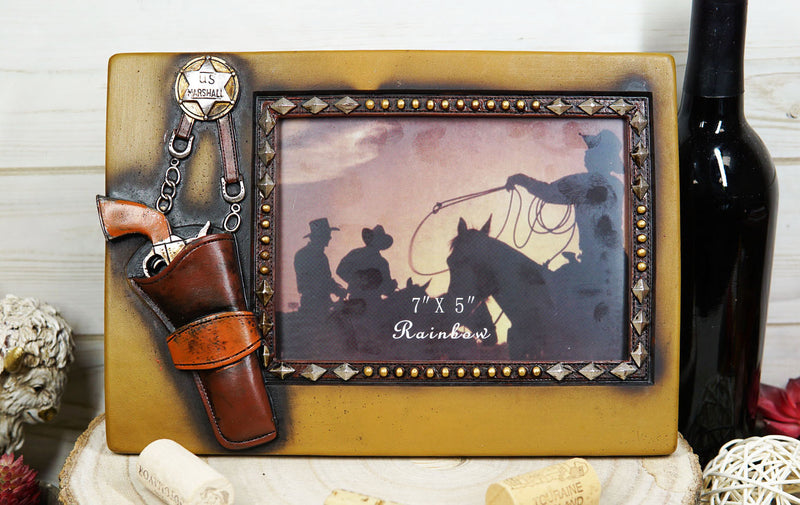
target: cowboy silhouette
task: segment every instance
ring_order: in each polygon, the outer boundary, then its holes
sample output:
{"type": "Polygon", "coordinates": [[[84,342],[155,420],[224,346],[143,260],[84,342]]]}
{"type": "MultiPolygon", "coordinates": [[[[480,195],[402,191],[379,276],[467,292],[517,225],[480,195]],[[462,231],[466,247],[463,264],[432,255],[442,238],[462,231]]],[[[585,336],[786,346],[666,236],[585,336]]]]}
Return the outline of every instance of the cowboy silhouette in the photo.
{"type": "Polygon", "coordinates": [[[610,130],[604,130],[596,135],[581,135],[587,147],[584,158],[584,162],[587,172],[568,175],[551,183],[541,181],[523,174],[517,174],[509,177],[506,185],[509,190],[518,185],[525,188],[528,192],[547,203],[573,205],[575,210],[575,218],[579,233],[580,259],[581,263],[594,265],[606,263],[620,253],[622,246],[622,234],[620,228],[620,220],[622,200],[624,194],[622,182],[611,173],[623,173],[623,163],[620,157],[621,142],[610,130]]]}
{"type": "Polygon", "coordinates": [[[575,219],[579,234],[580,255],[564,254],[570,262],[560,272],[565,281],[585,299],[592,299],[594,320],[609,328],[622,318],[620,306],[606,303],[618,296],[623,284],[624,249],[620,220],[624,191],[622,182],[612,173],[624,173],[623,162],[620,156],[621,142],[615,134],[606,129],[595,135],[581,135],[587,147],[584,157],[585,172],[568,175],[550,183],[544,182],[523,174],[512,175],[507,180],[506,188],[510,190],[519,185],[546,203],[574,205],[575,219]]]}
{"type": "Polygon", "coordinates": [[[299,311],[312,315],[324,316],[329,312],[332,306],[331,294],[343,299],[347,291],[333,279],[328,259],[324,251],[332,237],[332,232],[340,229],[329,225],[327,218],[320,218],[309,222],[310,233],[304,236],[310,241],[295,254],[294,263],[298,291],[301,296],[299,311]]]}
{"type": "Polygon", "coordinates": [[[385,232],[380,224],[373,228],[362,228],[362,239],[365,246],[351,251],[342,259],[336,270],[337,275],[347,282],[348,301],[363,301],[365,307],[375,307],[382,297],[391,293],[397,288],[397,281],[391,278],[388,261],[382,257],[381,251],[389,248],[393,243],[393,238],[385,232]]]}

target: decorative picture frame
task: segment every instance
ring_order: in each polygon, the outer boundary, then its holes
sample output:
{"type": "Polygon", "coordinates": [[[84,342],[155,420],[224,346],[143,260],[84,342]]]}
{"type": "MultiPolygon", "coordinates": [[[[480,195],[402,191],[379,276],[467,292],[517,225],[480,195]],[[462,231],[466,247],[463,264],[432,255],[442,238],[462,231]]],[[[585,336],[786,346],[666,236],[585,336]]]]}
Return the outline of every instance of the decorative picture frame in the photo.
{"type": "MultiPolygon", "coordinates": [[[[650,290],[653,251],[650,167],[650,94],[598,95],[382,95],[373,94],[350,96],[256,97],[258,189],[261,199],[253,229],[257,314],[276,363],[268,371],[283,380],[376,382],[390,377],[412,383],[418,378],[440,381],[544,381],[649,382],[649,319],[653,311],[650,290]],[[404,266],[405,288],[393,279],[379,247],[361,246],[348,256],[339,249],[338,279],[347,278],[352,286],[337,305],[329,297],[340,288],[331,273],[297,261],[309,249],[296,243],[288,247],[298,255],[279,253],[277,237],[283,229],[294,230],[296,239],[308,221],[311,231],[302,237],[314,242],[316,225],[324,225],[323,240],[331,240],[331,221],[339,223],[349,218],[352,223],[370,219],[390,220],[404,239],[395,241],[379,224],[372,229],[350,224],[351,239],[378,229],[387,240],[384,249],[400,246],[393,267],[404,266]],[[510,196],[501,229],[488,242],[477,237],[455,242],[458,214],[450,215],[447,241],[429,231],[427,239],[439,253],[439,264],[421,272],[414,264],[433,255],[415,250],[426,223],[450,206],[492,196],[499,191],[510,196]],[[543,175],[553,182],[528,181],[513,173],[527,144],[539,145],[547,137],[543,175]],[[500,186],[462,195],[503,167],[540,195],[527,202],[514,185],[502,180],[500,186]],[[439,281],[439,296],[429,293],[440,275],[454,288],[455,257],[464,249],[472,251],[459,276],[476,274],[485,278],[468,280],[456,295],[439,281]],[[417,202],[423,189],[434,187],[461,193],[443,201],[417,202]],[[388,290],[380,280],[356,278],[377,261],[384,267],[388,290]],[[307,196],[309,203],[286,214],[282,200],[296,202],[307,196]],[[280,135],[283,123],[306,118],[287,137],[280,135]],[[490,311],[480,304],[497,296],[504,303],[490,311]],[[415,168],[413,160],[437,152],[437,167],[422,159],[415,168]],[[324,301],[301,303],[303,296],[314,296],[321,288],[324,301]],[[481,160],[480,142],[495,143],[481,160]],[[275,271],[284,272],[281,289],[275,285],[275,271]],[[363,204],[358,202],[382,189],[383,193],[363,204]],[[393,220],[393,209],[401,208],[404,215],[393,220]],[[351,203],[337,207],[327,202],[345,200],[351,203]],[[314,283],[298,294],[300,282],[314,283]],[[315,278],[303,281],[301,268],[315,278]],[[336,145],[336,135],[349,145],[336,145]],[[415,209],[417,222],[407,222],[415,209]],[[281,144],[281,158],[272,146],[281,144]]],[[[479,205],[491,225],[492,206],[479,205]]],[[[324,269],[330,270],[328,255],[319,250],[324,269]]],[[[470,235],[463,221],[460,236],[470,235]]]]}
{"type": "MultiPolygon", "coordinates": [[[[242,173],[240,184],[249,201],[219,204],[203,186],[217,178],[226,150],[206,140],[201,102],[194,101],[196,148],[179,194],[186,202],[169,215],[174,226],[203,224],[208,215],[225,216],[219,229],[240,221],[236,236],[246,295],[264,344],[259,356],[279,428],[276,440],[252,450],[270,454],[454,455],[665,454],[676,444],[679,246],[674,71],[672,59],[665,55],[436,52],[348,52],[215,55],[118,55],[110,62],[107,194],[144,203],[153,200],[152,182],[163,164],[163,138],[180,118],[173,101],[187,95],[186,69],[194,73],[208,60],[213,72],[230,72],[227,99],[207,109],[230,115],[242,173]]],[[[142,263],[141,240],[109,244],[106,281],[107,419],[110,448],[123,452],[135,452],[155,436],[173,438],[199,453],[223,452],[206,431],[187,379],[169,368],[169,356],[158,341],[159,324],[126,288],[120,265],[142,263]],[[143,382],[149,401],[131,401],[131,381],[143,382]],[[148,355],[131,366],[131,348],[148,355]]],[[[223,196],[237,193],[235,184],[223,188],[223,196]]]]}

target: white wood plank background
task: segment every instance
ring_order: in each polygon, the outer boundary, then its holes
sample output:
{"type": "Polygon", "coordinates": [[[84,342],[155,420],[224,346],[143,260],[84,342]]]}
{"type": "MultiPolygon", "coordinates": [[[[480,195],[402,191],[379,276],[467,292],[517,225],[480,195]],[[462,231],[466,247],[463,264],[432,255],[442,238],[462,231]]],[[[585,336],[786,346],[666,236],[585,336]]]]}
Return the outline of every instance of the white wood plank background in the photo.
{"type": "MultiPolygon", "coordinates": [[[[688,41],[689,0],[607,0],[447,1],[275,0],[267,2],[192,0],[110,2],[101,0],[64,2],[0,0],[0,224],[0,292],[41,298],[60,308],[75,330],[78,342],[77,357],[62,410],[54,424],[27,429],[26,460],[42,471],[44,478],[53,481],[75,438],[94,415],[102,411],[103,242],[94,207],[94,195],[104,192],[104,136],[107,59],[116,52],[235,51],[355,49],[409,49],[666,52],[674,55],[681,83],[688,41]]],[[[792,0],[751,1],[746,54],[746,113],[774,156],[779,173],[781,195],[778,234],[763,375],[765,382],[781,385],[800,372],[800,227],[800,13],[792,0]]]]}

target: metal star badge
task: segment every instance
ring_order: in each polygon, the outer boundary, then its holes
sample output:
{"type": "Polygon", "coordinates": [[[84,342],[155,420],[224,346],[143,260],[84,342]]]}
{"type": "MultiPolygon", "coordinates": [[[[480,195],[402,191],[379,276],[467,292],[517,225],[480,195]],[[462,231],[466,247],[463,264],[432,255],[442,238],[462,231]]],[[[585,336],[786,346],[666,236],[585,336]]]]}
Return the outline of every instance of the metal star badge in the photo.
{"type": "Polygon", "coordinates": [[[238,77],[234,69],[223,60],[212,56],[206,56],[192,59],[179,71],[175,85],[175,96],[182,110],[191,117],[198,120],[216,120],[228,113],[233,107],[238,97],[239,87],[238,77]]]}

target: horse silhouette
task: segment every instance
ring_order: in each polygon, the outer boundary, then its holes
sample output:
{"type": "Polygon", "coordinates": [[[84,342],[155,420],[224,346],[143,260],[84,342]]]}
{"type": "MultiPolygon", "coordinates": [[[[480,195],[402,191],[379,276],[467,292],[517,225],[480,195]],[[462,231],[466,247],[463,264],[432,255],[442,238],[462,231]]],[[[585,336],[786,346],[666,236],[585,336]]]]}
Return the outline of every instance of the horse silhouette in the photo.
{"type": "Polygon", "coordinates": [[[624,287],[620,286],[617,293],[601,287],[591,266],[580,264],[570,252],[565,257],[573,257],[571,261],[554,272],[537,263],[513,247],[489,235],[491,218],[479,229],[470,229],[462,218],[458,222],[457,234],[451,243],[451,252],[447,260],[450,273],[449,296],[474,297],[476,306],[484,305],[487,298],[492,297],[507,317],[511,325],[507,332],[508,358],[515,360],[603,360],[621,359],[627,341],[624,331],[626,325],[621,314],[625,296],[624,287]]]}
{"type": "Polygon", "coordinates": [[[448,292],[451,296],[473,297],[481,304],[491,295],[511,322],[507,335],[509,358],[521,360],[541,358],[541,349],[546,348],[554,336],[552,320],[556,307],[550,296],[547,278],[549,271],[509,245],[489,236],[491,218],[479,229],[469,229],[462,217],[458,224],[457,234],[451,243],[451,252],[447,260],[450,273],[450,281],[448,292]]]}

